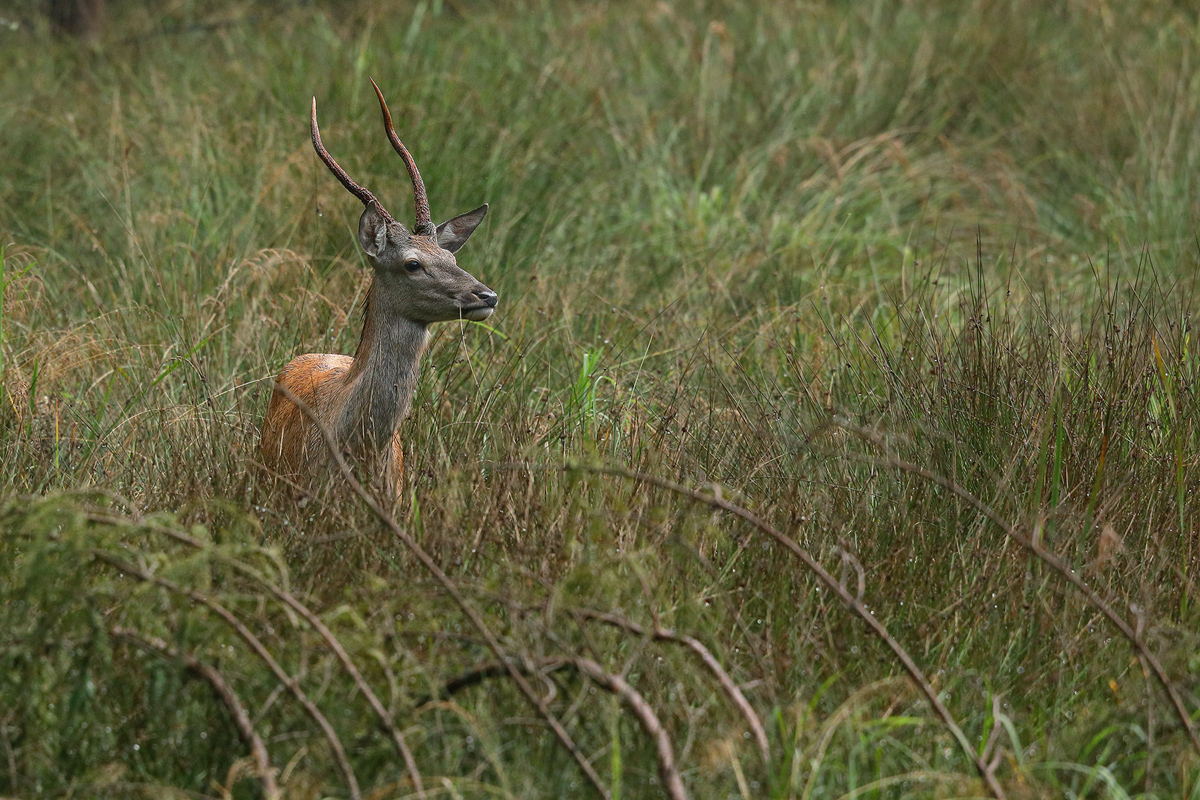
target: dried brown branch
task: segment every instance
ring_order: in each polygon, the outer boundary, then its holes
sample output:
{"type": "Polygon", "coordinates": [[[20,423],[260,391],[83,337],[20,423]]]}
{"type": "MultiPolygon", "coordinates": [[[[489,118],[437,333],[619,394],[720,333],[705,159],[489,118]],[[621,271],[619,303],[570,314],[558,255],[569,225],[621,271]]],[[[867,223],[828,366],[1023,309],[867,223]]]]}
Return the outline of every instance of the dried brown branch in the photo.
{"type": "Polygon", "coordinates": [[[619,675],[609,673],[596,662],[585,658],[575,658],[571,661],[577,669],[598,685],[620,697],[631,709],[638,718],[646,732],[654,739],[658,757],[659,776],[667,796],[673,800],[686,800],[687,795],[675,763],[670,739],[654,711],[641,695],[619,675]]]}
{"type": "MultiPolygon", "coordinates": [[[[1103,598],[1093,589],[1060,556],[1042,546],[1039,525],[1028,538],[992,508],[952,479],[910,462],[888,455],[881,458],[851,454],[843,454],[849,460],[858,460],[874,466],[896,469],[914,475],[944,488],[965,501],[997,526],[1012,540],[1035,555],[1073,585],[1129,642],[1137,655],[1147,663],[1170,700],[1196,751],[1200,754],[1200,735],[1182,699],[1159,660],[1148,648],[1138,632],[1103,598]]],[[[857,435],[887,452],[887,445],[877,433],[868,428],[857,426],[836,416],[831,423],[857,435]]]]}
{"type": "MultiPolygon", "coordinates": [[[[524,673],[546,674],[563,669],[572,669],[587,677],[602,688],[618,696],[632,709],[647,733],[654,739],[658,756],[659,774],[667,796],[673,800],[686,800],[687,795],[674,761],[673,748],[664,728],[652,708],[639,693],[620,676],[608,672],[596,662],[582,657],[551,657],[538,660],[535,670],[518,662],[511,662],[512,667],[524,673]]],[[[509,664],[490,662],[472,668],[446,684],[439,692],[439,696],[448,696],[489,679],[509,677],[509,664]]]]}
{"type": "Polygon", "coordinates": [[[887,629],[846,586],[836,579],[812,556],[794,540],[759,518],[752,512],[728,501],[717,495],[709,495],[662,478],[622,467],[604,466],[574,465],[573,468],[597,474],[611,475],[650,484],[732,514],[742,519],[780,544],[798,558],[832,591],[863,620],[879,639],[887,645],[959,745],[964,754],[971,760],[993,797],[1003,800],[1006,796],[992,769],[974,750],[967,738],[920,668],[899,642],[889,633],[887,629]]]}
{"type": "Polygon", "coordinates": [[[648,631],[640,624],[611,613],[572,608],[571,612],[583,618],[595,620],[622,629],[639,636],[648,635],[656,641],[667,641],[683,645],[694,652],[711,671],[730,699],[742,714],[754,735],[764,764],[769,768],[771,761],[769,740],[765,729],[753,708],[719,661],[704,644],[692,636],[679,634],[656,623],[653,628],[648,631]]]}
{"type": "Polygon", "coordinates": [[[298,407],[320,432],[332,458],[343,478],[358,497],[363,500],[384,525],[410,550],[443,587],[484,638],[494,657],[504,664],[509,674],[527,700],[539,713],[574,759],[600,796],[607,799],[611,796],[595,769],[559,720],[555,717],[541,697],[535,692],[522,672],[506,657],[507,653],[482,617],[429,554],[362,485],[355,477],[331,431],[307,404],[282,384],[277,383],[275,388],[298,407]]]}
{"type": "Polygon", "coordinates": [[[276,780],[276,770],[271,764],[268,752],[262,739],[253,728],[245,706],[217,669],[202,662],[190,653],[177,649],[158,637],[150,636],[129,628],[115,626],[110,630],[114,637],[127,640],[144,649],[157,652],[173,660],[180,661],[190,670],[207,682],[228,710],[242,740],[250,748],[258,776],[262,784],[264,796],[269,800],[278,800],[281,796],[276,780]]]}
{"type": "Polygon", "coordinates": [[[286,591],[265,580],[260,578],[260,582],[281,600],[307,620],[327,643],[388,732],[398,753],[405,763],[418,797],[423,799],[426,795],[419,769],[400,728],[396,725],[394,719],[371,689],[341,644],[325,624],[309,609],[286,591]]]}
{"type": "MultiPolygon", "coordinates": [[[[418,708],[431,701],[448,698],[459,692],[480,684],[489,679],[509,676],[509,668],[507,664],[495,661],[490,661],[472,668],[447,682],[433,694],[419,699],[415,704],[418,708]]],[[[558,657],[548,657],[529,661],[511,661],[513,667],[525,674],[544,676],[559,670],[573,666],[570,659],[558,657]]]]}
{"type": "MultiPolygon", "coordinates": [[[[290,593],[268,580],[246,564],[231,558],[222,558],[225,562],[256,581],[306,620],[321,635],[378,717],[392,739],[393,745],[405,763],[419,798],[425,798],[423,782],[415,760],[400,729],[349,656],[345,649],[319,617],[290,593]]],[[[133,520],[89,511],[87,516],[90,521],[113,525],[129,525],[155,531],[191,547],[220,554],[211,546],[180,531],[144,520],[133,520]]]]}
{"type": "Polygon", "coordinates": [[[357,780],[340,740],[325,716],[299,685],[298,681],[288,675],[263,644],[236,616],[217,601],[197,591],[185,588],[152,573],[143,567],[120,559],[103,550],[91,550],[92,555],[116,568],[149,583],[153,583],[205,606],[222,618],[250,647],[264,662],[277,678],[292,694],[321,729],[327,740],[354,800],[361,800],[361,794],[357,780]]]}

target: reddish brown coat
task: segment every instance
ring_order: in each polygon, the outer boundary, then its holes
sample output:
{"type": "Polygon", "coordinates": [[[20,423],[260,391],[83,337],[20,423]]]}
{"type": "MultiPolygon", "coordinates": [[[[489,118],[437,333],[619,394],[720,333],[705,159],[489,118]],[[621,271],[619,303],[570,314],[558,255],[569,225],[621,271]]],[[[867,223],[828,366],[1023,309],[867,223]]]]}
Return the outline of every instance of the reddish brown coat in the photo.
{"type": "MultiPolygon", "coordinates": [[[[277,377],[269,408],[262,427],[260,453],[263,462],[273,474],[303,486],[328,479],[331,469],[328,447],[318,426],[277,386],[281,384],[308,406],[331,432],[335,431],[339,415],[349,395],[348,377],[354,378],[354,358],[346,355],[313,353],[298,357],[289,363],[277,377]]],[[[392,438],[390,450],[380,463],[368,465],[372,473],[382,476],[389,495],[397,495],[402,487],[403,469],[403,448],[398,430],[392,438]]]]}

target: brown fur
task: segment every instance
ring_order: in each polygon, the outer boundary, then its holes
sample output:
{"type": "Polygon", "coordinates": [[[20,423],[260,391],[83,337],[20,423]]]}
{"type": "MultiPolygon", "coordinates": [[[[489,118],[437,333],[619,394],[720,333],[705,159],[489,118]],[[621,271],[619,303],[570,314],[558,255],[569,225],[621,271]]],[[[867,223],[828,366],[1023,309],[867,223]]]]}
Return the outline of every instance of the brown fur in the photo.
{"type": "MultiPolygon", "coordinates": [[[[330,463],[327,445],[320,430],[305,413],[277,387],[281,384],[312,410],[324,425],[333,432],[337,417],[349,393],[348,381],[354,377],[355,358],[346,355],[311,353],[294,358],[279,374],[262,430],[260,451],[263,462],[275,475],[305,486],[329,479],[330,463]]],[[[372,473],[382,475],[387,494],[399,498],[403,477],[403,449],[401,437],[397,431],[380,463],[368,465],[372,473]]]]}

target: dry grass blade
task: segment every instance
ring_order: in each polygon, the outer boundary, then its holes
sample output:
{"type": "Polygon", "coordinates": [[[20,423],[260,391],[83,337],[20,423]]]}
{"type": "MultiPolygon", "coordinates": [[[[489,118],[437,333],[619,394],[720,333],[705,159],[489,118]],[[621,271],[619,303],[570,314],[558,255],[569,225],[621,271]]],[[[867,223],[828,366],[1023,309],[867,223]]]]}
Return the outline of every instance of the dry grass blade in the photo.
{"type": "MultiPolygon", "coordinates": [[[[1139,657],[1148,665],[1170,700],[1196,751],[1200,754],[1200,736],[1182,698],[1159,660],[1146,646],[1140,636],[1114,608],[1092,588],[1059,556],[1043,547],[1037,531],[1029,539],[987,504],[951,479],[933,471],[895,457],[886,456],[882,458],[867,457],[862,459],[873,465],[900,470],[941,486],[968,503],[1000,528],[1011,539],[1034,554],[1073,585],[1093,607],[1106,617],[1129,642],[1139,657]]],[[[874,431],[835,417],[832,424],[856,434],[886,451],[886,444],[874,431]]],[[[854,460],[853,454],[844,456],[854,460]]]]}
{"type": "Polygon", "coordinates": [[[287,674],[258,638],[225,607],[211,598],[197,591],[186,589],[139,566],[115,557],[103,550],[92,550],[92,554],[97,558],[144,581],[155,584],[205,606],[224,619],[264,662],[282,685],[287,688],[321,729],[327,740],[352,797],[356,800],[362,800],[358,782],[341,741],[326,717],[292,677],[287,674]]]}
{"type": "Polygon", "coordinates": [[[384,525],[410,550],[443,587],[483,637],[496,659],[503,663],[521,692],[548,724],[564,747],[568,750],[597,792],[606,799],[611,796],[592,765],[563,726],[533,689],[524,676],[506,657],[505,651],[490,628],[449,577],[416,540],[405,531],[356,478],[345,460],[333,434],[308,405],[282,384],[276,384],[276,388],[302,411],[320,432],[327,447],[343,478],[358,497],[363,500],[384,525]]]}
{"type": "Polygon", "coordinates": [[[115,625],[111,630],[112,636],[130,641],[143,649],[157,652],[171,659],[179,661],[207,682],[228,710],[241,738],[251,750],[257,773],[263,787],[263,793],[267,800],[278,800],[281,796],[276,780],[275,769],[271,764],[268,752],[262,739],[253,728],[245,706],[217,669],[200,661],[193,655],[173,647],[160,638],[146,635],[135,630],[115,625]]]}
{"type": "Polygon", "coordinates": [[[747,510],[718,496],[708,495],[662,478],[621,467],[574,465],[569,468],[595,473],[615,476],[650,484],[735,515],[769,536],[796,556],[832,591],[847,605],[851,607],[876,635],[888,646],[944,724],[954,737],[965,755],[971,760],[994,798],[1003,800],[1006,796],[992,769],[976,753],[963,732],[922,671],[908,653],[862,602],[795,541],[747,510]]]}

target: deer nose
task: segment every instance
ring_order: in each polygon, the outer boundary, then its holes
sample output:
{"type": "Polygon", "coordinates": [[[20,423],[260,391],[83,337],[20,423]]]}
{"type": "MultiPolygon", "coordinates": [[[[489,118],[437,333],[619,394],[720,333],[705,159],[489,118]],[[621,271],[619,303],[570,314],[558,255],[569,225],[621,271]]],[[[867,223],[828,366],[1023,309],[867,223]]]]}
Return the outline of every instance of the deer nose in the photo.
{"type": "Polygon", "coordinates": [[[480,290],[475,291],[474,295],[489,308],[495,308],[498,302],[498,294],[490,289],[485,288],[480,290]]]}

